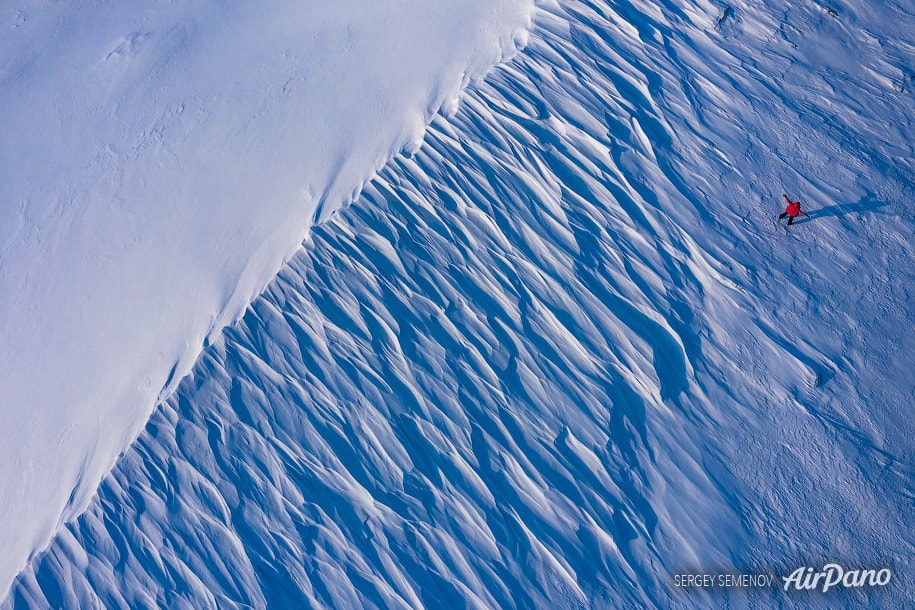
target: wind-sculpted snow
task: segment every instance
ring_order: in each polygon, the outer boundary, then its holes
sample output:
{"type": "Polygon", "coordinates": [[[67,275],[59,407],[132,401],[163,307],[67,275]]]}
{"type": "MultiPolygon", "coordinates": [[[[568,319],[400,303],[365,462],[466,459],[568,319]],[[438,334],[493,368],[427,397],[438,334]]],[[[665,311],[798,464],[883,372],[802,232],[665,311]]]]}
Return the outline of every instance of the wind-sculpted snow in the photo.
{"type": "Polygon", "coordinates": [[[26,0],[0,5],[0,404],[5,429],[0,457],[0,597],[32,553],[45,547],[61,524],[84,511],[103,476],[140,432],[158,403],[173,392],[209,339],[238,318],[300,245],[314,216],[320,219],[350,199],[395,152],[414,149],[435,112],[452,108],[462,89],[521,43],[532,6],[531,0],[314,0],[146,2],[49,2],[26,0]]]}
{"type": "Polygon", "coordinates": [[[915,394],[913,310],[913,81],[910,68],[915,16],[902,5],[820,7],[767,2],[735,5],[623,2],[541,5],[526,50],[470,91],[453,117],[435,119],[417,153],[390,162],[348,209],[313,229],[301,250],[239,322],[214,341],[102,485],[93,504],[19,578],[5,604],[15,607],[658,607],[907,607],[915,603],[911,582],[913,465],[910,407],[915,394]],[[894,572],[887,586],[785,592],[782,579],[804,565],[818,570],[828,563],[894,572]],[[745,588],[677,587],[678,574],[771,575],[771,586],[745,588]],[[802,199],[811,216],[786,229],[775,222],[783,192],[802,199]]]}

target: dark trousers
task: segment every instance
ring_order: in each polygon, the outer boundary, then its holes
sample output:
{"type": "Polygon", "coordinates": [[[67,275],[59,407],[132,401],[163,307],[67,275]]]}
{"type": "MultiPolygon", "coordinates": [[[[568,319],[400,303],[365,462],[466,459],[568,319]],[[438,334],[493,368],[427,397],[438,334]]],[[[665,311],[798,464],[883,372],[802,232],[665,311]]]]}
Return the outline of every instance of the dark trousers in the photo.
{"type": "MultiPolygon", "coordinates": [[[[786,212],[782,212],[778,217],[779,221],[785,218],[789,214],[786,212]]],[[[787,225],[792,225],[795,217],[790,215],[787,225]]]]}

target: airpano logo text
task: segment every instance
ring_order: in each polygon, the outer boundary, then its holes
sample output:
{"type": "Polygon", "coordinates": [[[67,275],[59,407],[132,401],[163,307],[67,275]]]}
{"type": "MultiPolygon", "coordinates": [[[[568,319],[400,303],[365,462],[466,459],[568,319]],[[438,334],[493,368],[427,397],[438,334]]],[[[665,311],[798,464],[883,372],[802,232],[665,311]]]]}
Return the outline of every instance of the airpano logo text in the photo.
{"type": "Polygon", "coordinates": [[[838,564],[830,563],[823,566],[821,570],[815,572],[813,567],[799,567],[788,576],[782,577],[785,592],[796,590],[819,590],[824,593],[833,589],[842,588],[881,587],[888,585],[894,576],[889,568],[875,569],[846,569],[838,564]]]}

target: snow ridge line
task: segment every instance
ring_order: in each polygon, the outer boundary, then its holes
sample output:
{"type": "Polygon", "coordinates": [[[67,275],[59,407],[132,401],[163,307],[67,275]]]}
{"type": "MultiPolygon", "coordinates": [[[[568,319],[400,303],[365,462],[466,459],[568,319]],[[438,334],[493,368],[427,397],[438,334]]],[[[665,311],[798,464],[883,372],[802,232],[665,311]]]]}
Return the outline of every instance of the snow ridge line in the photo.
{"type": "MultiPolygon", "coordinates": [[[[811,192],[881,188],[892,213],[882,228],[867,222],[882,206],[862,204],[819,217],[807,244],[789,236],[791,247],[817,262],[830,258],[852,272],[862,263],[838,250],[855,240],[883,246],[896,263],[911,261],[911,250],[891,245],[911,235],[912,208],[900,207],[911,190],[876,163],[876,150],[904,146],[905,129],[868,140],[870,165],[838,152],[849,136],[798,112],[796,123],[765,139],[771,116],[748,126],[760,140],[740,134],[733,99],[764,115],[766,104],[795,102],[760,98],[755,72],[726,86],[696,56],[682,65],[662,63],[700,49],[702,28],[686,28],[691,19],[713,28],[715,11],[686,18],[676,2],[654,7],[570,3],[567,9],[543,10],[527,50],[472,91],[454,118],[435,121],[416,155],[389,164],[350,209],[314,230],[305,247],[236,326],[212,346],[101,488],[98,501],[15,586],[16,605],[283,605],[409,607],[464,604],[495,607],[607,606],[706,607],[708,593],[671,591],[671,572],[690,567],[749,568],[852,548],[861,560],[910,557],[913,537],[900,521],[906,498],[890,489],[912,473],[903,434],[859,409],[866,402],[893,412],[893,393],[909,379],[889,378],[884,399],[860,370],[873,356],[848,339],[795,326],[792,335],[770,310],[798,306],[824,325],[849,309],[828,272],[790,282],[764,264],[791,265],[791,258],[759,238],[768,230],[722,195],[774,173],[775,145],[794,130],[813,142],[792,161],[811,192]],[[854,525],[835,518],[848,505],[868,508],[854,525]],[[864,219],[858,228],[827,221],[850,212],[864,219]],[[836,186],[810,170],[834,162],[836,186]],[[827,539],[812,524],[838,523],[827,539]],[[787,359],[795,373],[775,375],[787,359]],[[884,456],[877,477],[869,460],[884,456]]],[[[720,594],[735,606],[814,605],[831,601],[728,590],[720,594]]],[[[893,264],[883,277],[901,281],[864,283],[882,309],[911,278],[911,266],[893,264]]],[[[898,588],[855,601],[886,607],[913,595],[898,588]]],[[[756,16],[737,10],[719,34],[736,36],[756,16]]],[[[910,314],[887,309],[873,324],[874,335],[910,314]]],[[[772,63],[798,71],[788,45],[772,63]]]]}

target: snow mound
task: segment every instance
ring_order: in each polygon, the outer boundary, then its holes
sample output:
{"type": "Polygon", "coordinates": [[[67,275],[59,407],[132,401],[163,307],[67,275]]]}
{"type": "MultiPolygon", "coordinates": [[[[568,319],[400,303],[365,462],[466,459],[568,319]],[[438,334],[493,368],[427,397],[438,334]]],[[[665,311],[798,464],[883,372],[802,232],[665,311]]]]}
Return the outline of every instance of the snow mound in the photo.
{"type": "Polygon", "coordinates": [[[31,552],[45,546],[60,524],[83,511],[102,477],[144,426],[158,400],[169,395],[207,342],[238,316],[300,245],[313,218],[322,218],[350,199],[397,150],[416,147],[429,120],[443,105],[452,110],[462,88],[521,43],[532,6],[522,0],[442,0],[225,2],[221,1],[154,3],[127,0],[116,4],[19,2],[0,7],[0,266],[0,399],[4,420],[0,493],[0,593],[4,592],[31,552]]]}
{"type": "Polygon", "coordinates": [[[453,116],[436,118],[415,153],[396,157],[371,181],[353,205],[317,228],[261,297],[210,346],[102,485],[95,500],[18,579],[6,604],[18,607],[638,608],[913,607],[915,592],[906,573],[915,549],[911,510],[913,472],[912,423],[915,259],[911,58],[915,17],[903,3],[872,3],[864,8],[778,1],[724,5],[690,0],[569,2],[541,5],[525,50],[470,90],[453,116]],[[885,588],[783,592],[780,579],[795,569],[833,561],[858,568],[891,568],[898,578],[885,588]],[[764,574],[775,578],[772,587],[706,590],[675,587],[674,574],[764,574]],[[775,221],[784,191],[801,199],[811,216],[788,230],[775,221]]]}

